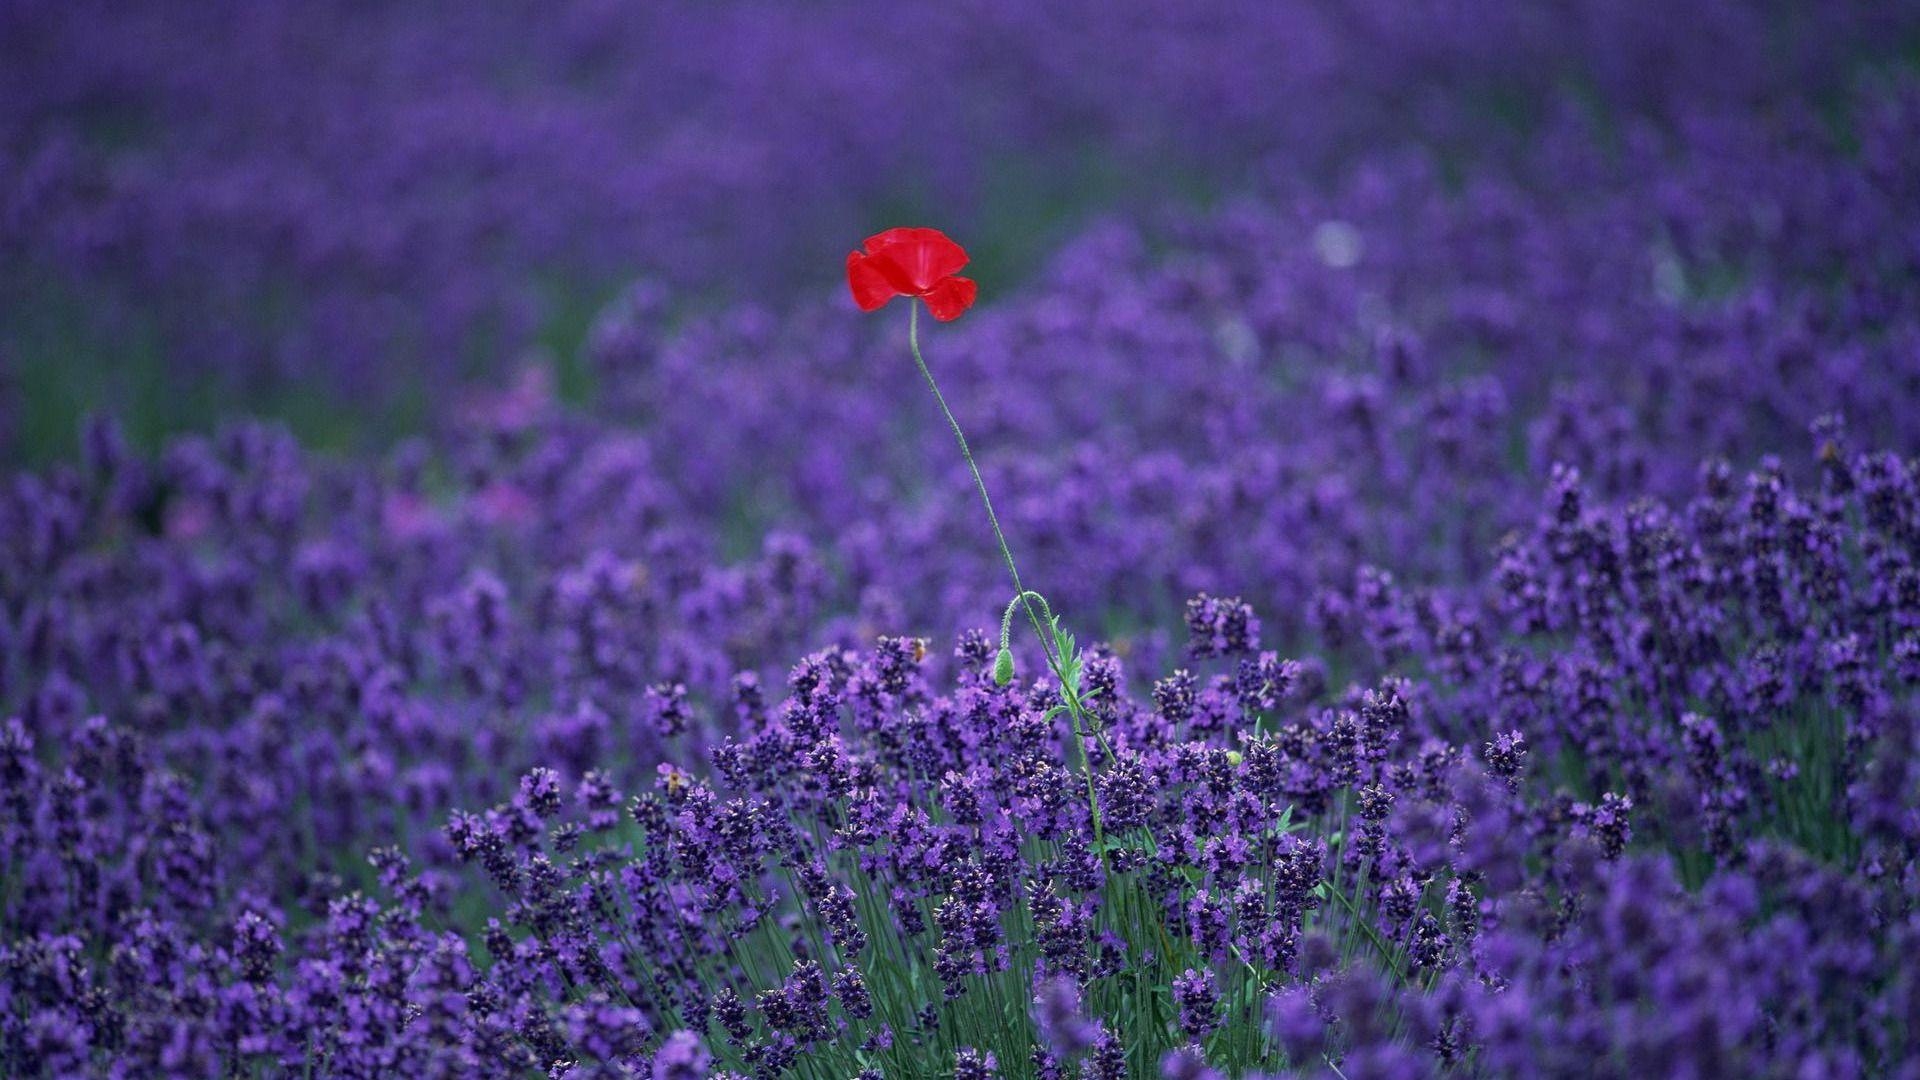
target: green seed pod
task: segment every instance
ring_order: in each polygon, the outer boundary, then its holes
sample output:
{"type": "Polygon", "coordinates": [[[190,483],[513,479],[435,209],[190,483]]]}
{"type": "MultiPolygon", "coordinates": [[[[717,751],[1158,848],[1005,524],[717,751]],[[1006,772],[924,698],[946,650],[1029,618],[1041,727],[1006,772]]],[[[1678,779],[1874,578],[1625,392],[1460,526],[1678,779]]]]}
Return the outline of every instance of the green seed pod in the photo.
{"type": "Polygon", "coordinates": [[[1001,686],[1007,686],[1013,681],[1015,673],[1014,657],[1010,648],[1002,648],[999,652],[994,665],[993,674],[996,683],[1001,686]]]}

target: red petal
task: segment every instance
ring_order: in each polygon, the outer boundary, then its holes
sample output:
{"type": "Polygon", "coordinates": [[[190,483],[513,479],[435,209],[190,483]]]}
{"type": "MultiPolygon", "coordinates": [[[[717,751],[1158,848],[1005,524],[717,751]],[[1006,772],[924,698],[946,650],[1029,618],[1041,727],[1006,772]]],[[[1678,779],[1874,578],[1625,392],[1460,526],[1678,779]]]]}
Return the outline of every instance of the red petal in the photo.
{"type": "Polygon", "coordinates": [[[891,282],[882,268],[885,262],[856,251],[847,256],[847,271],[849,287],[856,304],[864,311],[873,311],[884,305],[894,297],[903,293],[891,282]]]}
{"type": "Polygon", "coordinates": [[[908,271],[893,259],[888,252],[884,251],[866,256],[866,267],[882,278],[895,295],[919,296],[924,290],[915,283],[908,271]]]}
{"type": "Polygon", "coordinates": [[[953,243],[941,230],[925,227],[896,227],[871,236],[865,241],[864,248],[869,254],[876,253],[884,248],[895,244],[927,241],[953,243]]]}
{"type": "Polygon", "coordinates": [[[974,304],[977,294],[977,283],[970,279],[958,276],[945,278],[923,294],[925,302],[936,320],[946,322],[956,319],[974,304]]]}
{"type": "Polygon", "coordinates": [[[938,282],[962,269],[969,261],[965,250],[939,230],[930,228],[896,228],[871,236],[866,242],[866,250],[869,254],[886,258],[898,266],[904,277],[902,292],[924,293],[938,282]]]}

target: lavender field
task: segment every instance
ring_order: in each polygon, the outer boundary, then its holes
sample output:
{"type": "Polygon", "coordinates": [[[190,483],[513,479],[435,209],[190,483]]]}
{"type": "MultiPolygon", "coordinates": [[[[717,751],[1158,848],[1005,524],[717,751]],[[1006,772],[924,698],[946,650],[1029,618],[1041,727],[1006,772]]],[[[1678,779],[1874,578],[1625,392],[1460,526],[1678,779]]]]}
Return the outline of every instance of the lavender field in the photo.
{"type": "Polygon", "coordinates": [[[594,1077],[877,1080],[1920,1077],[1920,2],[960,0],[938,7],[822,2],[0,3],[0,1077],[594,1077]]]}

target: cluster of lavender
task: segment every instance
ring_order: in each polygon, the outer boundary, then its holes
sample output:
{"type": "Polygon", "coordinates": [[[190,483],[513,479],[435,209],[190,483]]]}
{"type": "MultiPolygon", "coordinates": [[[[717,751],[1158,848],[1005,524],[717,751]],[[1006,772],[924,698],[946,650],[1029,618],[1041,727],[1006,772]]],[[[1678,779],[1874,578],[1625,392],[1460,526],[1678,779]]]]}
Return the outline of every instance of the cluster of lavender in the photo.
{"type": "MultiPolygon", "coordinates": [[[[1819,479],[1813,490],[1798,491],[1771,457],[1742,479],[1720,460],[1702,468],[1697,494],[1679,507],[1646,500],[1596,507],[1576,470],[1556,469],[1536,528],[1503,541],[1488,583],[1471,602],[1448,590],[1402,589],[1384,570],[1362,570],[1353,588],[1328,591],[1312,606],[1329,640],[1348,640],[1359,670],[1417,665],[1443,687],[1439,734],[1472,739],[1491,724],[1488,765],[1508,777],[1534,758],[1571,797],[1595,798],[1615,787],[1645,808],[1692,883],[1741,859],[1755,841],[1784,840],[1838,864],[1896,876],[1904,862],[1899,849],[1914,820],[1912,689],[1920,675],[1920,519],[1914,518],[1915,466],[1895,455],[1849,452],[1837,420],[1817,424],[1819,479]]],[[[1609,814],[1612,808],[1589,801],[1576,815],[1609,814]]]]}
{"type": "MultiPolygon", "coordinates": [[[[773,682],[796,654],[911,629],[951,640],[1005,602],[991,548],[954,541],[980,531],[964,478],[925,464],[952,460],[932,415],[901,419],[919,398],[911,367],[833,306],[775,316],[745,305],[662,336],[639,294],[598,328],[593,349],[615,394],[603,418],[564,411],[537,378],[464,403],[459,433],[366,463],[311,456],[275,430],[242,423],[143,459],[105,422],[90,429],[80,463],[14,477],[0,506],[2,710],[44,743],[95,713],[138,728],[203,792],[212,828],[275,895],[295,894],[316,871],[353,877],[366,849],[433,834],[450,808],[495,802],[505,780],[537,765],[632,780],[732,729],[736,672],[773,682]]],[[[1157,678],[1173,663],[1179,598],[1206,590],[1259,597],[1274,639],[1383,674],[1428,640],[1393,586],[1459,587],[1512,560],[1495,541],[1531,521],[1554,462],[1577,466],[1600,497],[1686,494],[1706,454],[1743,458],[1804,440],[1805,424],[1838,410],[1865,443],[1910,448],[1920,407],[1920,311],[1903,299],[1914,268],[1903,207],[1920,198],[1920,90],[1910,80],[1862,92],[1857,155],[1767,121],[1719,125],[1695,144],[1634,143],[1646,157],[1603,166],[1594,138],[1569,121],[1550,159],[1588,161],[1590,182],[1569,192],[1491,170],[1458,195],[1398,157],[1346,190],[1275,198],[1149,229],[1104,226],[1065,252],[1027,293],[978,310],[929,344],[968,410],[1008,531],[1060,607],[1094,616],[1136,677],[1157,678]],[[1744,276],[1701,293],[1674,284],[1733,266],[1744,276]],[[1767,231],[1736,231],[1737,209],[1756,206],[1767,231]],[[1668,193],[1669,214],[1649,210],[1652,187],[1668,193]],[[1351,251],[1322,236],[1337,221],[1351,251]],[[1845,261],[1844,284],[1817,272],[1845,261]]],[[[1525,627],[1502,620],[1473,629],[1483,646],[1525,627]]]]}
{"type": "MultiPolygon", "coordinates": [[[[11,721],[0,740],[6,909],[0,1051],[12,1072],[62,1074],[128,1063],[177,1074],[252,1073],[895,1077],[1896,1075],[1920,1065],[1920,908],[1920,465],[1844,447],[1826,427],[1816,482],[1800,488],[1770,464],[1739,481],[1716,465],[1685,504],[1592,500],[1570,472],[1557,476],[1536,527],[1510,538],[1484,581],[1448,591],[1401,591],[1377,572],[1353,596],[1318,604],[1347,662],[1413,672],[1337,687],[1323,661],[1287,661],[1262,648],[1263,624],[1242,601],[1203,595],[1188,603],[1186,665],[1136,694],[1119,656],[1097,647],[1084,677],[1101,726],[1096,827],[1046,682],[998,685],[988,637],[963,635],[936,686],[927,642],[904,637],[812,654],[790,671],[780,698],[744,675],[721,704],[732,732],[626,786],[604,771],[535,767],[491,810],[453,813],[438,834],[371,851],[358,881],[315,880],[300,894],[271,896],[254,868],[232,862],[212,816],[227,794],[201,791],[158,761],[156,733],[96,719],[11,721]]],[[[653,695],[654,715],[689,707],[669,691],[653,695]]]]}
{"type": "MultiPolygon", "coordinates": [[[[0,320],[19,337],[7,344],[53,365],[80,347],[111,363],[152,348],[170,368],[223,377],[255,404],[289,384],[310,385],[431,397],[449,376],[571,334],[600,290],[639,272],[698,287],[721,281],[759,290],[826,286],[845,236],[868,232],[874,207],[904,200],[954,227],[1004,221],[1006,258],[1033,255],[1032,223],[1062,199],[1232,187],[1249,166],[1269,158],[1326,170],[1369,145],[1412,143],[1499,153],[1523,144],[1537,106],[1570,88],[1603,108],[1662,118],[1690,105],[1748,106],[1843,89],[1863,56],[1896,55],[1920,25],[1908,4],[1750,5],[1709,0],[1676,20],[1662,3],[1508,4],[1464,12],[1393,0],[1341,5],[1210,0],[1173,11],[1153,2],[972,0],[933,11],[842,0],[796,8],[738,1],[638,12],[601,0],[492,4],[484,13],[436,3],[367,10],[222,0],[183,18],[172,4],[12,3],[0,15],[0,320]],[[795,282],[792,266],[824,267],[795,282]]],[[[39,393],[71,392],[54,368],[39,393]]]]}
{"type": "Polygon", "coordinates": [[[493,431],[485,448],[432,459],[406,447],[376,469],[310,458],[282,432],[239,423],[215,437],[180,439],[157,461],[131,454],[114,426],[92,426],[81,466],[14,478],[0,503],[0,694],[30,740],[63,746],[91,716],[106,715],[171,771],[192,778],[197,815],[221,840],[222,861],[242,866],[267,895],[303,894],[312,879],[360,873],[365,850],[433,831],[451,806],[495,798],[499,783],[538,761],[571,770],[648,766],[703,736],[691,728],[687,684],[708,691],[787,654],[818,628],[828,580],[813,546],[779,533],[734,562],[721,559],[713,538],[679,527],[643,444],[553,430],[538,439],[538,453],[567,467],[531,489],[488,476],[503,436],[493,431]],[[448,470],[465,469],[457,498],[436,497],[448,470]]]}
{"type": "MultiPolygon", "coordinates": [[[[1467,582],[1489,569],[1499,537],[1533,517],[1535,493],[1557,463],[1576,466],[1601,495],[1684,497],[1705,457],[1745,462],[1801,444],[1812,421],[1838,412],[1863,442],[1907,449],[1920,396],[1912,205],[1920,196],[1920,83],[1909,77],[1864,86],[1852,100],[1853,131],[1841,138],[1803,109],[1781,116],[1691,115],[1681,136],[1644,125],[1613,132],[1571,113],[1548,124],[1538,150],[1516,165],[1482,165],[1450,178],[1423,155],[1378,154],[1333,188],[1276,179],[1264,195],[1204,214],[1104,223],[1065,248],[1031,286],[982,306],[929,341],[930,356],[963,409],[1004,522],[1024,564],[1062,610],[1117,612],[1111,633],[1134,636],[1176,624],[1178,599],[1203,590],[1252,594],[1292,641],[1317,591],[1370,562],[1425,581],[1467,582]]],[[[687,456],[674,481],[704,515],[758,513],[828,539],[875,610],[898,609],[878,630],[908,625],[955,633],[1001,602],[991,546],[954,546],[979,528],[969,487],[931,410],[902,418],[922,390],[898,356],[898,327],[845,318],[844,304],[774,314],[751,304],[665,326],[656,291],[639,289],[606,311],[589,345],[611,416],[630,420],[687,456]]]]}

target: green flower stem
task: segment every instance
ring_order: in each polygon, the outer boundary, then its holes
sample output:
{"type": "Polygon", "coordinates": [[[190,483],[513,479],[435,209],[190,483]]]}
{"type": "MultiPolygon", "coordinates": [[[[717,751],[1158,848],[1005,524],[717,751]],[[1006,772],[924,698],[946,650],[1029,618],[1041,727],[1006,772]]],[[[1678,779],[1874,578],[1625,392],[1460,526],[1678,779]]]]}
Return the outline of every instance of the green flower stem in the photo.
{"type": "Polygon", "coordinates": [[[1003,650],[1010,648],[1010,638],[1012,617],[1016,608],[1029,604],[1029,599],[1038,601],[1050,624],[1053,619],[1053,614],[1048,603],[1040,593],[1029,591],[1021,591],[1007,606],[1003,615],[1000,637],[1000,645],[1003,650]]]}
{"type": "Polygon", "coordinates": [[[1407,983],[1407,974],[1401,969],[1393,949],[1382,938],[1377,930],[1346,893],[1331,881],[1323,881],[1326,893],[1336,899],[1378,952],[1389,971],[1402,984],[1407,983]]]}
{"type": "MultiPolygon", "coordinates": [[[[917,334],[918,304],[910,303],[909,342],[914,361],[951,428],[974,481],[1016,593],[1015,601],[1023,608],[1041,642],[1049,666],[1060,683],[1062,696],[1070,715],[1074,743],[1084,774],[1096,846],[1104,863],[1106,857],[1102,827],[1090,760],[1082,733],[1091,726],[1076,692],[1068,683],[1065,672],[1065,658],[1056,654],[1049,629],[1043,625],[1031,599],[1040,596],[1023,587],[1015,561],[993,508],[988,491],[965,436],[922,356],[917,334]]],[[[1003,645],[1011,621],[1003,618],[1003,645]]],[[[1039,598],[1043,607],[1047,606],[1044,598],[1039,598]]]]}

